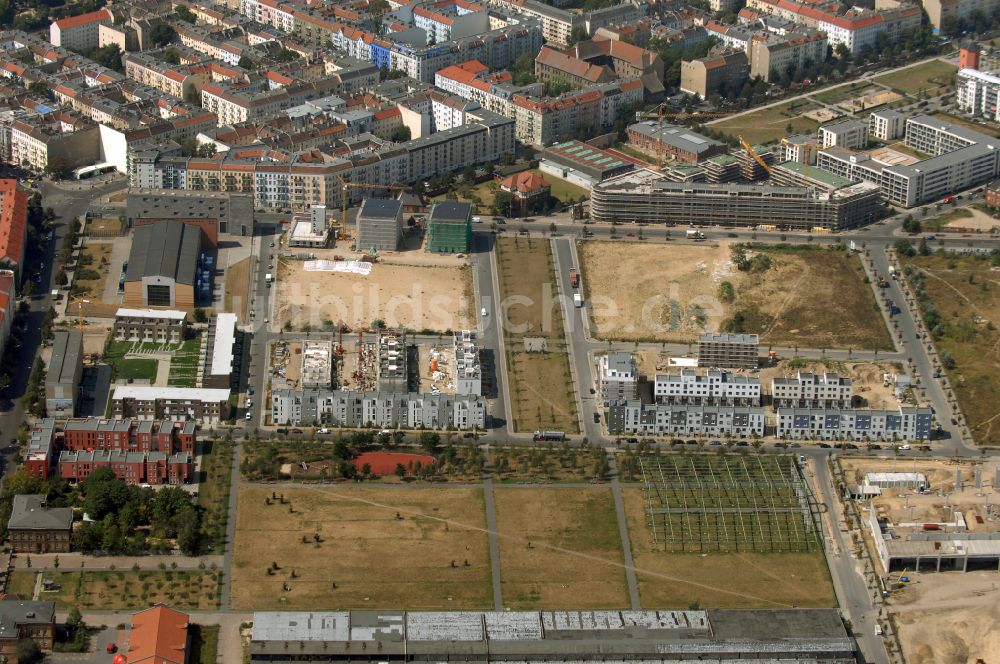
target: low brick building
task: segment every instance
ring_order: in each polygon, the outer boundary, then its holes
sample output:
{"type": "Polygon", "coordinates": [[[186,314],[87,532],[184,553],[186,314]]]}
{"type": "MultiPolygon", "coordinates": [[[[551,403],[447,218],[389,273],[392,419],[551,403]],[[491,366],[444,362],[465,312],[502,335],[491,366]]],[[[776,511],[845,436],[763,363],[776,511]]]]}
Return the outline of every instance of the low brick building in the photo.
{"type": "Polygon", "coordinates": [[[987,206],[994,208],[1000,208],[1000,178],[987,185],[985,200],[987,206]]]}
{"type": "Polygon", "coordinates": [[[0,599],[0,653],[4,661],[12,664],[17,662],[16,654],[18,642],[24,639],[31,639],[43,653],[52,651],[55,632],[55,603],[51,601],[35,601],[16,599],[0,599]]]}
{"type": "Polygon", "coordinates": [[[60,454],[58,466],[59,475],[71,483],[83,482],[95,471],[100,468],[110,468],[117,478],[129,484],[136,485],[140,484],[159,485],[167,484],[176,485],[189,483],[195,475],[193,456],[187,453],[168,454],[163,452],[127,452],[106,450],[104,451],[64,451],[60,454]]]}
{"type": "Polygon", "coordinates": [[[120,308],[116,314],[113,333],[115,341],[136,341],[150,343],[179,343],[184,341],[186,328],[186,313],[182,311],[120,308]]]}
{"type": "Polygon", "coordinates": [[[101,419],[90,418],[68,420],[64,427],[64,448],[71,451],[84,451],[88,450],[134,452],[160,452],[171,454],[182,452],[194,454],[197,443],[197,431],[195,422],[191,421],[181,422],[128,419],[101,419]]]}
{"type": "Polygon", "coordinates": [[[71,508],[48,508],[44,494],[15,495],[13,502],[11,516],[8,522],[8,537],[12,551],[30,553],[58,553],[70,551],[73,515],[71,508]]]}

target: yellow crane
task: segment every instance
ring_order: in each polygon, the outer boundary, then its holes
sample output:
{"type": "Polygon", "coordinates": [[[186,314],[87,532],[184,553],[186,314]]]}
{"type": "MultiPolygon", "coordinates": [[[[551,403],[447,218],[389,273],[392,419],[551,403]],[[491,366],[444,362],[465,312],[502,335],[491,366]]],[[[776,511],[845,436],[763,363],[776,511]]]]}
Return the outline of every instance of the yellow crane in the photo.
{"type": "Polygon", "coordinates": [[[769,174],[771,173],[772,169],[770,165],[766,162],[742,136],[739,136],[738,139],[747,154],[751,157],[769,174]]]}

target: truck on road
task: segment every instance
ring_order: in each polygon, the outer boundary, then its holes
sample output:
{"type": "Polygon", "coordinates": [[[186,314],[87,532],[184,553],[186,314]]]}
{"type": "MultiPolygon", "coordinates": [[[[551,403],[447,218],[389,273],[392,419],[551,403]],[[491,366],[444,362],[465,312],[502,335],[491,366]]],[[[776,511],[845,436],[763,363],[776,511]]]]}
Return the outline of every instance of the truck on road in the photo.
{"type": "Polygon", "coordinates": [[[579,275],[578,271],[574,268],[570,268],[569,273],[570,281],[572,288],[579,288],[579,275]]]}
{"type": "Polygon", "coordinates": [[[894,266],[890,265],[888,269],[889,273],[891,279],[896,279],[896,270],[894,266]]]}
{"type": "Polygon", "coordinates": [[[582,295],[579,293],[575,293],[574,296],[574,305],[579,308],[583,306],[584,301],[582,295]]]}
{"type": "Polygon", "coordinates": [[[705,239],[705,235],[702,231],[696,230],[686,230],[686,236],[688,239],[703,240],[705,239]]]}
{"type": "Polygon", "coordinates": [[[271,284],[272,284],[274,280],[273,275],[272,273],[266,273],[265,278],[267,284],[269,288],[271,284]]]}

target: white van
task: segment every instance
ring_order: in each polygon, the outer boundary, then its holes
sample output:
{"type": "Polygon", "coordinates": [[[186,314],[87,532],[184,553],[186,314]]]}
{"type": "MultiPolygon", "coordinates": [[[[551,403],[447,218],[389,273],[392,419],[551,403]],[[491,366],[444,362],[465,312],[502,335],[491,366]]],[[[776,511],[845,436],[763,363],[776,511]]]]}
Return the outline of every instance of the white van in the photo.
{"type": "Polygon", "coordinates": [[[481,310],[481,315],[482,317],[486,317],[488,315],[487,310],[484,306],[481,310]]]}

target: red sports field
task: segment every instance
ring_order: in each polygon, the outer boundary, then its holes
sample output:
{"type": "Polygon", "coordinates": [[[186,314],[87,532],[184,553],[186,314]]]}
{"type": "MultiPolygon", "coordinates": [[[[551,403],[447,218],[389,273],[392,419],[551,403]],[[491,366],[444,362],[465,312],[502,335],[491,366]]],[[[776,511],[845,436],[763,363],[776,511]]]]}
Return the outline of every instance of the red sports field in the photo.
{"type": "Polygon", "coordinates": [[[420,454],[389,452],[366,452],[355,458],[355,467],[360,473],[365,464],[369,464],[373,475],[389,475],[395,473],[398,463],[407,468],[409,474],[412,474],[412,468],[419,462],[423,467],[436,464],[436,459],[432,456],[420,454]]]}

